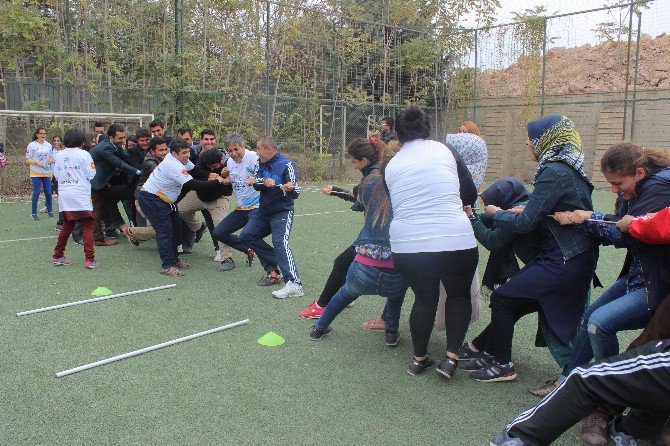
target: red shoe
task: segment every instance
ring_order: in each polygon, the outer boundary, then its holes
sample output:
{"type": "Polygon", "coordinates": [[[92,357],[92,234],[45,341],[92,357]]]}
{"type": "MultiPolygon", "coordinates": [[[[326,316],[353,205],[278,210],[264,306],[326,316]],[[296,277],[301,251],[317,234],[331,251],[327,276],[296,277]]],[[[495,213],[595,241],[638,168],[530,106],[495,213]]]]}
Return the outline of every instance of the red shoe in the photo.
{"type": "Polygon", "coordinates": [[[299,313],[299,317],[310,319],[317,319],[321,316],[325,309],[325,307],[317,307],[316,301],[312,301],[307,308],[299,313]]]}

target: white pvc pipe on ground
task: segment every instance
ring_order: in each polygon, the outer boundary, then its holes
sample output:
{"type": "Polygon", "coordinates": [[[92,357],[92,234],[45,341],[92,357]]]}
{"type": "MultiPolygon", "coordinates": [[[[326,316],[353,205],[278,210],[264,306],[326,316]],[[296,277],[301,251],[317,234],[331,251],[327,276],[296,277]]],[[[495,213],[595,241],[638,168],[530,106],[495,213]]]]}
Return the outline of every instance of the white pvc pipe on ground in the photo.
{"type": "Polygon", "coordinates": [[[246,319],[237,322],[211,329],[159,344],[109,358],[56,373],[56,377],[62,377],[102,365],[145,353],[165,347],[187,341],[199,337],[243,325],[248,323],[250,319],[246,319]]]}
{"type": "Polygon", "coordinates": [[[132,295],[176,287],[176,284],[167,285],[150,288],[127,292],[106,296],[73,302],[30,310],[23,311],[15,314],[17,317],[32,314],[53,310],[64,308],[77,305],[85,304],[132,295]]]}

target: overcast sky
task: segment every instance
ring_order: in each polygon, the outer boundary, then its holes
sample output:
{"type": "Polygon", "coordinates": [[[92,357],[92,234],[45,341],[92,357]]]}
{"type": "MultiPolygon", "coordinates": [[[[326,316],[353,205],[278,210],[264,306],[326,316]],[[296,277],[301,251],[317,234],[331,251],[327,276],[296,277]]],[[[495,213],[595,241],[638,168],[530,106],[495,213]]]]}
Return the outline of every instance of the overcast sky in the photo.
{"type": "MultiPolygon", "coordinates": [[[[601,0],[500,0],[501,7],[496,13],[498,23],[507,23],[513,21],[513,12],[522,12],[526,9],[531,9],[539,5],[545,6],[548,14],[574,12],[597,8],[614,3],[601,0]]],[[[649,9],[643,9],[642,32],[654,36],[665,32],[670,34],[670,0],[654,0],[649,3],[649,9]]],[[[628,24],[627,10],[614,9],[614,10],[592,13],[584,15],[585,20],[576,20],[569,25],[585,28],[585,31],[593,28],[593,24],[605,21],[623,21],[628,24]]],[[[475,26],[474,21],[470,20],[466,26],[475,26]]],[[[636,21],[634,21],[634,29],[636,26],[636,21]]],[[[624,3],[624,0],[619,3],[624,3]]]]}
{"type": "MultiPolygon", "coordinates": [[[[575,47],[587,44],[596,45],[604,42],[604,37],[595,30],[598,23],[609,22],[627,28],[629,23],[628,8],[599,11],[548,20],[547,35],[550,39],[549,49],[556,47],[575,47]]],[[[481,69],[501,69],[515,62],[522,52],[518,39],[511,32],[513,28],[501,28],[495,32],[480,34],[478,64],[481,69]],[[503,35],[495,34],[502,31],[509,31],[503,35]]],[[[609,3],[603,0],[500,0],[501,8],[496,12],[497,24],[513,22],[513,13],[531,9],[538,5],[546,6],[548,15],[561,14],[596,9],[609,3]]],[[[670,0],[655,0],[649,3],[649,8],[642,10],[641,33],[655,37],[662,33],[670,33],[670,0]]],[[[470,67],[474,65],[473,53],[464,57],[462,62],[470,67]]],[[[463,27],[476,27],[474,18],[462,22],[463,27]]],[[[633,29],[637,30],[637,16],[634,14],[633,29]]],[[[619,37],[623,40],[627,39],[627,34],[619,37]]]]}

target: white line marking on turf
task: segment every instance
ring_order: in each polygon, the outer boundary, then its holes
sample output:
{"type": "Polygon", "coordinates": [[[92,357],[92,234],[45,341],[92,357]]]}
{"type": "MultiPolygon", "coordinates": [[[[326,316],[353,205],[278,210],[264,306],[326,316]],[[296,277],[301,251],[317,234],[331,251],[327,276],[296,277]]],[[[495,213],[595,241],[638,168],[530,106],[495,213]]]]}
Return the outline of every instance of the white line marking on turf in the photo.
{"type": "MultiPolygon", "coordinates": [[[[27,238],[8,240],[0,240],[0,243],[18,242],[23,241],[30,241],[34,240],[49,239],[56,238],[59,236],[44,236],[42,237],[37,237],[27,238]]],[[[316,213],[300,214],[294,216],[294,217],[313,216],[320,215],[324,215],[349,212],[346,210],[340,210],[338,211],[329,211],[316,213]]]]}
{"type": "Polygon", "coordinates": [[[303,214],[295,215],[295,217],[310,216],[320,215],[331,214],[339,213],[350,212],[347,210],[342,210],[338,211],[332,211],[315,213],[303,214]]]}
{"type": "Polygon", "coordinates": [[[18,239],[8,240],[0,240],[0,243],[16,242],[23,241],[30,241],[34,240],[49,239],[56,238],[59,236],[43,236],[41,237],[35,237],[18,239]]]}

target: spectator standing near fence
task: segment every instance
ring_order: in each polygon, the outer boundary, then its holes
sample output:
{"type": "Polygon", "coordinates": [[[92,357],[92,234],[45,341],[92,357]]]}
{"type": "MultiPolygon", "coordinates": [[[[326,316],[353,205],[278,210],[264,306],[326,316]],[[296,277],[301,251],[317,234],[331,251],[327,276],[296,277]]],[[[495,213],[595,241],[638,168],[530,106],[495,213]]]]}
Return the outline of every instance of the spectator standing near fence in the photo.
{"type": "Polygon", "coordinates": [[[31,218],[35,221],[39,220],[37,213],[37,206],[39,197],[42,190],[44,191],[46,202],[46,208],[49,218],[54,218],[52,204],[52,187],[53,165],[55,158],[55,151],[50,143],[45,140],[47,133],[46,128],[38,128],[33,135],[32,141],[28,144],[25,157],[27,162],[30,166],[29,172],[33,189],[31,206],[31,218]]]}

